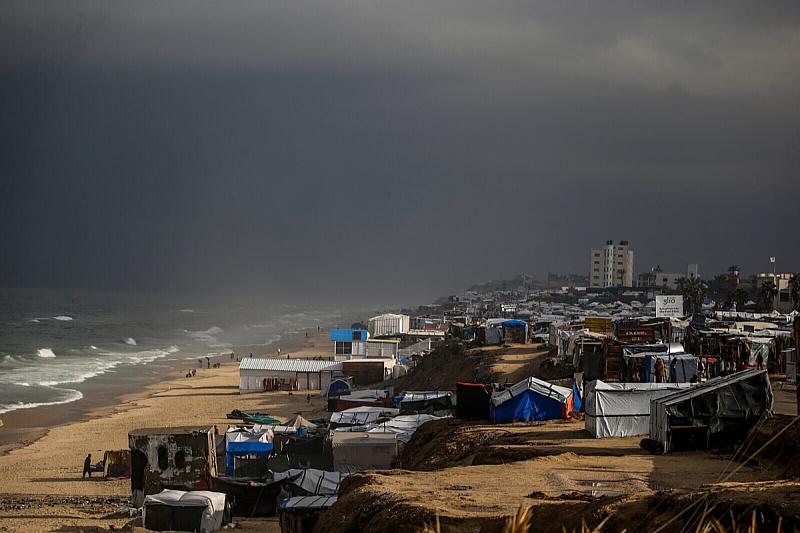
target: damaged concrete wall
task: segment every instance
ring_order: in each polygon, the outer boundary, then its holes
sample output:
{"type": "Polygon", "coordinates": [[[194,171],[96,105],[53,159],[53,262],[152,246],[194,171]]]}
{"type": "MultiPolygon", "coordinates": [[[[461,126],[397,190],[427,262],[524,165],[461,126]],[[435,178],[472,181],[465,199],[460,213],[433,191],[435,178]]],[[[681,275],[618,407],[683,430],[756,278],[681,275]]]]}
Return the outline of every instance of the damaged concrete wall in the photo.
{"type": "Polygon", "coordinates": [[[146,458],[146,462],[140,466],[141,472],[133,472],[145,495],[158,493],[165,488],[187,490],[205,488],[208,474],[216,476],[216,455],[213,433],[209,430],[197,430],[189,432],[178,432],[170,433],[167,427],[158,432],[150,432],[142,430],[129,434],[129,444],[132,451],[140,451],[146,458]]]}

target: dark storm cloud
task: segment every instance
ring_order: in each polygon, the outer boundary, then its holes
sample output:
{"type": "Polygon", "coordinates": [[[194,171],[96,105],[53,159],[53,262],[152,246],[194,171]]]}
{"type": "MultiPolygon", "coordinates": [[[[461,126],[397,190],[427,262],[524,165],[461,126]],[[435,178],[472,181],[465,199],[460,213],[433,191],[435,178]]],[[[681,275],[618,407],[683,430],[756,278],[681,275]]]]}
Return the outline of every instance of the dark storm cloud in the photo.
{"type": "Polygon", "coordinates": [[[793,3],[643,6],[621,3],[539,6],[468,3],[349,3],[345,6],[307,3],[51,3],[2,3],[0,21],[2,224],[0,271],[4,283],[228,291],[313,297],[357,297],[365,301],[417,301],[457,290],[473,280],[553,271],[586,273],[588,250],[610,238],[630,240],[638,273],[658,264],[674,270],[697,261],[704,276],[736,263],[748,274],[764,269],[767,256],[776,255],[783,270],[799,270],[800,256],[787,230],[800,222],[786,200],[800,193],[798,9],[793,3]]]}

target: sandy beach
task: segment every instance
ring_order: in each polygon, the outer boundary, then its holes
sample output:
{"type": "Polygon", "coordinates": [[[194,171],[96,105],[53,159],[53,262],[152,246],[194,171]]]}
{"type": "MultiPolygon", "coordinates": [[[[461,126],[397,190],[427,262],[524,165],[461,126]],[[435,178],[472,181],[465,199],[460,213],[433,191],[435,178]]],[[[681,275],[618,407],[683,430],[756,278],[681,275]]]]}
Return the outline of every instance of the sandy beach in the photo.
{"type": "MultiPolygon", "coordinates": [[[[126,516],[113,516],[101,513],[94,518],[80,509],[90,507],[92,498],[127,498],[130,494],[130,480],[105,481],[97,476],[85,479],[81,477],[84,458],[91,452],[94,461],[102,459],[104,450],[128,449],[128,431],[138,428],[193,425],[210,427],[216,425],[223,432],[232,421],[225,417],[232,409],[264,411],[281,420],[287,420],[297,414],[310,418],[326,416],[326,401],[313,390],[309,406],[306,392],[289,393],[282,392],[239,395],[238,363],[229,361],[216,368],[198,369],[196,377],[186,378],[184,372],[173,373],[160,382],[121,397],[116,405],[94,408],[86,419],[54,427],[32,443],[20,442],[0,459],[0,495],[8,499],[10,495],[33,495],[88,498],[83,505],[75,504],[75,516],[67,516],[62,512],[54,517],[45,510],[15,512],[0,503],[0,521],[4,530],[19,531],[65,530],[61,526],[91,526],[101,520],[105,530],[112,523],[120,527],[131,519],[126,516]]],[[[331,352],[328,332],[312,333],[281,352],[296,358],[326,356],[331,352]]],[[[14,429],[9,425],[4,425],[0,431],[14,429]]]]}

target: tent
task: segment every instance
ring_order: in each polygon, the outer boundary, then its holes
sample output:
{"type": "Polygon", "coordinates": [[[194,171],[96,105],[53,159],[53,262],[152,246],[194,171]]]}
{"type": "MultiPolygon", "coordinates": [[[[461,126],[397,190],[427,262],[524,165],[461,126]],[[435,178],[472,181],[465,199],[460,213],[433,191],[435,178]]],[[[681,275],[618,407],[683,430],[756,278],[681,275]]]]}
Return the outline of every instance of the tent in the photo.
{"type": "Polygon", "coordinates": [[[118,450],[116,451],[105,451],[104,460],[103,475],[104,479],[129,479],[131,476],[131,463],[130,450],[118,450]]]}
{"type": "Polygon", "coordinates": [[[296,415],[296,416],[284,424],[285,426],[297,428],[305,427],[308,428],[316,428],[317,426],[304,418],[300,415],[296,415]]]}
{"type": "Polygon", "coordinates": [[[573,411],[573,389],[557,386],[533,377],[530,377],[505,390],[493,393],[490,400],[490,421],[497,423],[506,423],[524,421],[534,421],[556,419],[566,419],[569,412],[573,411]]]}
{"type": "Polygon", "coordinates": [[[396,401],[401,414],[434,414],[440,411],[454,410],[454,404],[452,400],[452,393],[444,391],[431,391],[429,392],[408,392],[403,396],[397,398],[396,401]]]}
{"type": "Polygon", "coordinates": [[[320,395],[324,397],[332,396],[336,396],[349,393],[351,391],[351,387],[347,379],[341,378],[335,378],[327,385],[321,390],[320,395]]]}
{"type": "Polygon", "coordinates": [[[723,377],[713,379],[684,391],[676,392],[664,397],[655,399],[651,401],[650,439],[656,441],[664,452],[676,450],[711,449],[741,441],[766,411],[772,409],[773,395],[767,371],[750,369],[723,377]]]}
{"type": "Polygon", "coordinates": [[[275,481],[287,479],[292,484],[299,488],[302,496],[311,495],[337,495],[342,479],[349,474],[344,473],[319,470],[319,469],[307,468],[309,469],[292,469],[279,473],[275,473],[273,477],[275,481]]]}
{"type": "Polygon", "coordinates": [[[346,410],[333,413],[330,419],[330,428],[335,428],[347,426],[362,426],[372,422],[383,416],[395,416],[399,414],[399,410],[395,408],[377,407],[354,407],[346,410]]]}
{"type": "Polygon", "coordinates": [[[490,395],[493,390],[494,386],[490,385],[463,383],[459,382],[457,385],[457,416],[462,419],[474,419],[487,420],[489,416],[490,395]]]}
{"type": "Polygon", "coordinates": [[[226,473],[230,476],[234,476],[234,457],[250,456],[263,457],[269,456],[272,452],[274,447],[272,443],[257,441],[234,441],[227,443],[226,454],[226,473]]]}
{"type": "Polygon", "coordinates": [[[587,384],[584,397],[585,405],[585,428],[594,438],[615,437],[622,437],[648,434],[650,425],[650,401],[690,387],[690,384],[660,383],[607,383],[595,379],[587,384]]]}
{"type": "Polygon", "coordinates": [[[146,496],[143,506],[143,525],[146,529],[160,531],[168,530],[179,531],[197,531],[201,533],[207,533],[220,529],[223,524],[225,507],[225,494],[217,492],[205,491],[197,491],[187,492],[167,489],[157,494],[146,496]]]}
{"type": "Polygon", "coordinates": [[[698,357],[689,354],[682,353],[678,354],[645,354],[646,366],[646,378],[648,382],[655,382],[655,367],[656,359],[662,359],[665,369],[665,381],[680,383],[690,382],[694,377],[698,376],[698,357]]]}

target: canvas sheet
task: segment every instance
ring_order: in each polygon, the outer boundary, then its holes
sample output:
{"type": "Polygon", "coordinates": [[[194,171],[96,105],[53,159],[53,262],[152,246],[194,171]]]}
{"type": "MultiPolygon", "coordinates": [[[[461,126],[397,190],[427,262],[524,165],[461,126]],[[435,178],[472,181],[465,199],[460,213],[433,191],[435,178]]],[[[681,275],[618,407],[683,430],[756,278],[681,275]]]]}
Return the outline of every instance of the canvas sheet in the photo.
{"type": "Polygon", "coordinates": [[[649,434],[650,428],[650,401],[690,387],[689,383],[606,383],[596,380],[587,384],[585,395],[585,429],[596,438],[620,437],[649,434]]]}
{"type": "Polygon", "coordinates": [[[144,502],[142,513],[143,517],[143,523],[147,523],[146,516],[148,505],[161,504],[176,507],[204,507],[200,524],[201,532],[206,533],[220,529],[222,526],[226,495],[223,493],[207,491],[193,491],[189,492],[166,489],[160,493],[146,496],[144,502]]]}
{"type": "Polygon", "coordinates": [[[295,478],[290,481],[310,494],[321,495],[333,495],[337,494],[342,479],[348,475],[347,473],[332,472],[308,468],[310,469],[291,469],[285,472],[275,473],[273,479],[277,481],[288,478],[295,478]]]}

